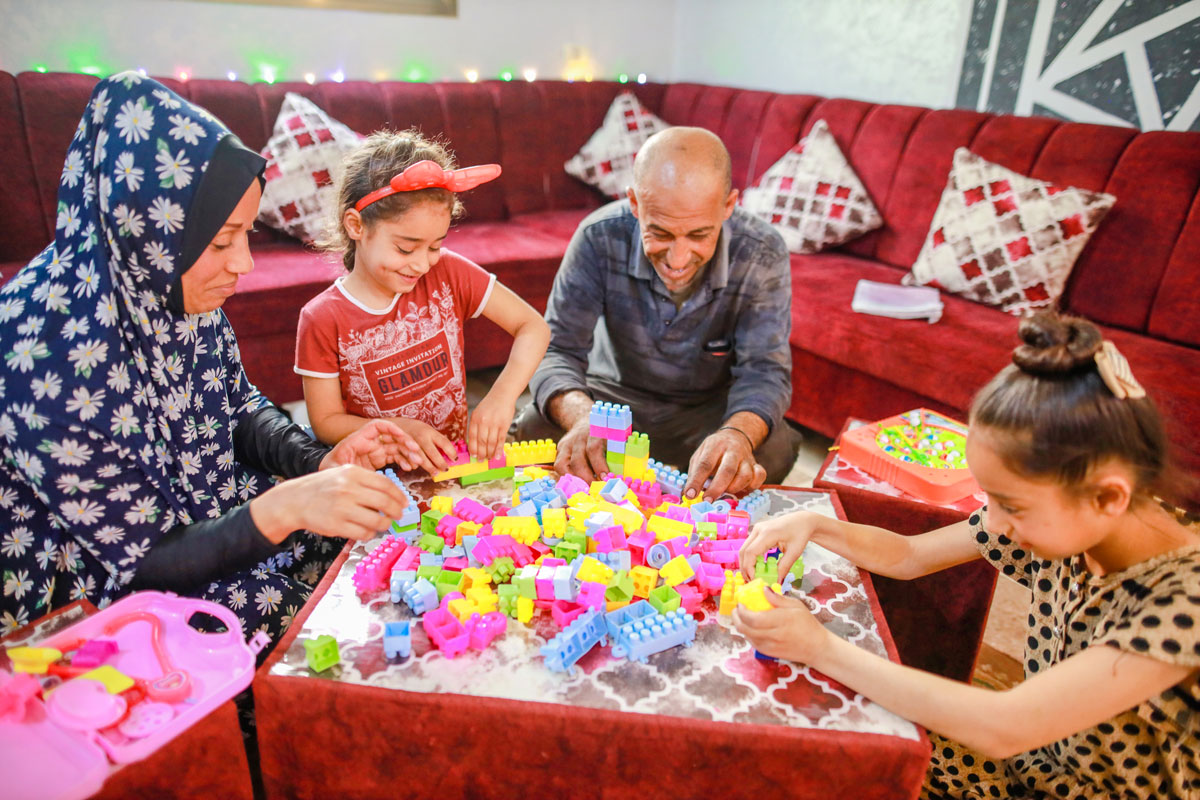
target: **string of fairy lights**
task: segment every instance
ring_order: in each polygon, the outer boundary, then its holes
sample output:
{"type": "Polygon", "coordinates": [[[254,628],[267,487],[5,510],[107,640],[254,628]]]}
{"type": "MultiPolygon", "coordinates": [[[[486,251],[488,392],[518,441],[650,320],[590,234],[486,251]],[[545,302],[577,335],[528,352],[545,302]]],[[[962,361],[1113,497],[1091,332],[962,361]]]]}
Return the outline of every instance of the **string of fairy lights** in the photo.
{"type": "MultiPolygon", "coordinates": [[[[591,71],[570,70],[562,74],[562,79],[569,83],[611,79],[622,84],[633,82],[644,85],[648,79],[646,73],[631,74],[622,72],[610,78],[602,75],[598,76],[591,71]]],[[[234,70],[227,71],[225,77],[231,81],[243,80],[273,84],[282,79],[282,71],[277,65],[263,63],[255,66],[247,77],[234,70]]],[[[372,75],[374,81],[397,79],[409,82],[433,82],[430,69],[419,66],[410,66],[395,77],[386,71],[378,71],[372,75]]],[[[528,83],[538,80],[538,70],[527,66],[518,73],[516,69],[504,68],[495,75],[495,79],[507,82],[522,79],[528,83]]],[[[348,79],[343,69],[338,69],[323,76],[311,71],[302,73],[299,77],[308,84],[315,84],[319,77],[332,82],[341,83],[348,79]]],[[[114,72],[99,66],[87,64],[65,70],[100,77],[114,72]]],[[[479,69],[470,68],[462,70],[462,79],[469,83],[477,83],[483,76],[479,69]]],[[[186,82],[196,76],[188,69],[178,69],[171,75],[182,82],[186,82]]],[[[32,71],[43,73],[51,71],[46,64],[36,64],[31,67],[32,71]]],[[[149,74],[144,68],[138,68],[138,72],[143,75],[149,74]]],[[[442,81],[451,80],[443,76],[442,81]]]]}

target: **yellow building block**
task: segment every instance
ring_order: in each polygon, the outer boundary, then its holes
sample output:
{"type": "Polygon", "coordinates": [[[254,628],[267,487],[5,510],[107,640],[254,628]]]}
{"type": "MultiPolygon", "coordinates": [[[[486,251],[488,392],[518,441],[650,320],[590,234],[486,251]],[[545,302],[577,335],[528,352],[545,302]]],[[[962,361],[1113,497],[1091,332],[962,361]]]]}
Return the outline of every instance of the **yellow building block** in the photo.
{"type": "Polygon", "coordinates": [[[524,624],[528,624],[532,618],[534,610],[534,603],[532,599],[522,596],[518,596],[517,601],[517,620],[524,624]]]}
{"type": "Polygon", "coordinates": [[[592,497],[599,498],[606,481],[597,480],[590,483],[588,492],[592,497]]]}
{"type": "Polygon", "coordinates": [[[463,521],[456,527],[456,545],[461,545],[465,536],[478,536],[482,526],[477,523],[467,521],[463,521]]]}
{"type": "Polygon", "coordinates": [[[466,599],[470,601],[474,607],[476,612],[482,614],[489,613],[498,609],[498,597],[488,586],[477,586],[466,591],[466,599]]]}
{"type": "Polygon", "coordinates": [[[765,585],[761,579],[756,579],[736,590],[736,599],[738,606],[753,611],[761,611],[770,610],[774,608],[764,595],[765,585]]]}
{"type": "Polygon", "coordinates": [[[508,535],[522,544],[529,545],[540,538],[542,532],[535,517],[523,517],[519,516],[511,517],[494,517],[492,524],[493,533],[497,535],[508,535]]]}
{"type": "Polygon", "coordinates": [[[460,622],[464,622],[471,617],[472,614],[476,613],[476,607],[472,601],[464,597],[451,600],[448,604],[448,609],[460,622]]]}
{"type": "Polygon", "coordinates": [[[669,561],[661,569],[659,573],[663,578],[666,585],[673,587],[689,580],[696,575],[691,565],[683,555],[679,555],[669,561]]]}
{"type": "Polygon", "coordinates": [[[658,570],[647,566],[635,566],[628,572],[633,581],[633,596],[645,599],[654,588],[656,588],[659,575],[658,570]]]}
{"type": "Polygon", "coordinates": [[[633,457],[626,455],[623,467],[623,473],[626,478],[633,479],[633,476],[641,476],[646,472],[648,464],[648,458],[644,457],[633,457]]]}
{"type": "Polygon", "coordinates": [[[620,601],[612,601],[606,603],[606,613],[610,613],[620,608],[626,607],[630,604],[630,600],[622,600],[620,601]]]}
{"type": "Polygon", "coordinates": [[[473,588],[480,586],[490,586],[492,580],[491,575],[481,568],[475,567],[468,567],[462,570],[462,573],[465,578],[464,590],[468,591],[473,588]]]}
{"type": "Polygon", "coordinates": [[[438,482],[455,479],[468,475],[475,474],[487,471],[491,469],[487,460],[479,461],[473,459],[465,463],[451,466],[445,471],[435,474],[432,478],[433,481],[438,482]]]}
{"type": "Polygon", "coordinates": [[[109,694],[119,694],[134,686],[134,680],[110,665],[102,665],[77,677],[95,680],[102,683],[109,694]]]}
{"type": "Polygon", "coordinates": [[[725,570],[725,582],[723,586],[718,608],[719,614],[729,616],[737,605],[737,592],[746,584],[741,571],[725,570]]]}
{"type": "Polygon", "coordinates": [[[695,527],[690,523],[672,519],[668,517],[656,514],[646,523],[646,529],[654,533],[657,541],[663,541],[681,536],[690,536],[695,527]]]}
{"type": "Polygon", "coordinates": [[[504,445],[507,466],[514,467],[541,464],[553,464],[556,459],[556,446],[555,441],[548,439],[509,443],[504,445]]]}
{"type": "Polygon", "coordinates": [[[614,572],[610,567],[596,559],[589,556],[585,556],[581,565],[576,574],[576,578],[581,581],[607,584],[614,572]]]}
{"type": "Polygon", "coordinates": [[[446,514],[452,513],[454,502],[453,498],[439,495],[430,498],[429,505],[430,509],[446,514]]]}
{"type": "Polygon", "coordinates": [[[628,536],[641,530],[646,523],[645,517],[635,509],[602,501],[597,504],[596,510],[609,512],[613,515],[615,522],[623,528],[628,536]]]}
{"type": "Polygon", "coordinates": [[[542,525],[544,535],[549,538],[557,538],[561,539],[565,536],[567,524],[567,511],[563,508],[544,508],[542,512],[542,525]]]}

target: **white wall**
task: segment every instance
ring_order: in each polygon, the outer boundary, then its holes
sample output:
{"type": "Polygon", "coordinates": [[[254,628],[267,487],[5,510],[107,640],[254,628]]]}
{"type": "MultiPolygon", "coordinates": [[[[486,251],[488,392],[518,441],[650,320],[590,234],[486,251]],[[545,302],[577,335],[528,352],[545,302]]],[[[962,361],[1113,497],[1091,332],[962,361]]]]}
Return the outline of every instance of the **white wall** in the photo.
{"type": "Polygon", "coordinates": [[[673,72],[676,80],[934,107],[953,107],[971,10],[969,0],[680,0],[673,72]]]}
{"type": "Polygon", "coordinates": [[[151,74],[221,78],[233,70],[242,79],[257,80],[260,63],[275,65],[280,80],[301,80],[307,71],[322,79],[341,69],[348,79],[404,79],[415,64],[427,70],[429,80],[463,80],[464,69],[477,69],[485,79],[510,68],[518,75],[529,66],[545,77],[561,78],[573,58],[581,72],[589,63],[597,78],[614,79],[618,73],[647,73],[651,80],[668,80],[674,52],[675,0],[604,0],[603,4],[565,0],[459,0],[457,18],[167,0],[0,0],[0,69],[15,73],[42,65],[51,71],[78,71],[82,66],[98,65],[105,74],[129,68],[144,68],[151,74]]]}

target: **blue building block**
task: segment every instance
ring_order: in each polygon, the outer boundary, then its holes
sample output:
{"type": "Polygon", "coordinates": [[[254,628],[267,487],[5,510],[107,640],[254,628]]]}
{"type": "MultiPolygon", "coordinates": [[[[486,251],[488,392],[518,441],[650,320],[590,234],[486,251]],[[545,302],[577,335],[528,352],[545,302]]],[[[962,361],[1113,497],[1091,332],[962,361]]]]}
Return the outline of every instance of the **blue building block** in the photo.
{"type": "Polygon", "coordinates": [[[587,555],[600,561],[608,566],[615,571],[628,570],[632,567],[632,558],[631,553],[627,550],[618,550],[605,553],[591,553],[587,555]]]}
{"type": "Polygon", "coordinates": [[[434,608],[438,608],[439,600],[437,590],[427,578],[420,578],[411,586],[404,591],[404,600],[414,614],[419,616],[434,608]]]}
{"type": "Polygon", "coordinates": [[[728,500],[721,499],[714,502],[713,505],[713,511],[719,514],[728,514],[732,509],[732,507],[728,500]]]}
{"type": "Polygon", "coordinates": [[[408,500],[407,504],[400,518],[393,521],[393,528],[397,533],[402,532],[420,524],[420,513],[417,500],[409,491],[405,485],[391,468],[386,468],[383,473],[390,480],[401,489],[408,500]]]}
{"type": "Polygon", "coordinates": [[[603,499],[615,504],[620,504],[625,500],[629,492],[629,486],[620,478],[614,477],[607,480],[600,493],[600,495],[603,499]]]}
{"type": "Polygon", "coordinates": [[[412,570],[393,570],[390,575],[389,585],[390,599],[393,603],[398,603],[402,602],[405,591],[416,582],[417,578],[416,572],[412,570]]]}
{"type": "Polygon", "coordinates": [[[411,637],[411,624],[409,620],[390,622],[385,623],[383,640],[385,656],[390,659],[398,657],[405,658],[410,657],[412,648],[411,637]]]}
{"type": "Polygon", "coordinates": [[[605,618],[608,633],[613,642],[617,641],[619,630],[626,625],[644,617],[656,616],[659,612],[646,600],[641,600],[608,613],[605,618]]]}
{"type": "Polygon", "coordinates": [[[554,593],[556,599],[575,601],[578,590],[578,582],[575,577],[580,558],[568,564],[556,566],[554,573],[554,593]]]}
{"type": "Polygon", "coordinates": [[[686,484],[688,479],[687,473],[681,472],[677,469],[665,465],[653,459],[649,459],[647,463],[648,468],[654,470],[657,476],[657,482],[665,494],[672,494],[678,497],[682,495],[683,488],[686,484]]]}
{"type": "Polygon", "coordinates": [[[420,566],[435,566],[439,567],[443,566],[444,560],[444,555],[422,552],[419,558],[419,562],[420,566]]]}
{"type": "Polygon", "coordinates": [[[612,652],[615,657],[624,657],[645,663],[649,656],[678,645],[690,645],[694,640],[697,628],[697,622],[693,617],[682,609],[677,609],[666,614],[658,614],[637,619],[620,627],[614,642],[612,652]]]}
{"type": "Polygon", "coordinates": [[[445,546],[440,555],[444,558],[459,558],[466,557],[466,550],[461,546],[445,546]]]}
{"type": "Polygon", "coordinates": [[[761,490],[755,490],[739,501],[739,510],[745,511],[749,516],[752,524],[757,522],[764,518],[769,510],[770,504],[770,497],[761,490]]]}
{"type": "Polygon", "coordinates": [[[589,608],[549,642],[540,649],[548,669],[560,672],[565,671],[570,675],[574,675],[574,664],[595,645],[607,643],[607,629],[603,615],[597,608],[589,608]]]}
{"type": "Polygon", "coordinates": [[[513,516],[538,517],[538,511],[537,506],[528,500],[514,507],[508,511],[508,516],[513,516]]]}
{"type": "Polygon", "coordinates": [[[708,513],[716,510],[715,505],[707,501],[702,501],[692,505],[688,509],[692,517],[694,523],[705,521],[708,513]]]}
{"type": "Polygon", "coordinates": [[[473,552],[478,541],[478,536],[472,535],[463,535],[461,548],[465,551],[470,566],[477,567],[482,566],[482,563],[475,557],[473,552]]]}

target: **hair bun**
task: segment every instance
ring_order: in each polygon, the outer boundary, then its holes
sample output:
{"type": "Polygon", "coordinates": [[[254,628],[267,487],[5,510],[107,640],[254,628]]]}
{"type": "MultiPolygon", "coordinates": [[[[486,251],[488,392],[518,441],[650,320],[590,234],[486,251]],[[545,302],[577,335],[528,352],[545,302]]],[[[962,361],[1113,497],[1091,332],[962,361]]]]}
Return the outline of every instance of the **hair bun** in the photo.
{"type": "Polygon", "coordinates": [[[1048,375],[1069,373],[1094,364],[1095,353],[1102,347],[1103,337],[1095,325],[1083,319],[1063,316],[1048,312],[1042,312],[1021,321],[1018,332],[1022,344],[1013,351],[1012,360],[1022,370],[1033,375],[1048,375]]]}

